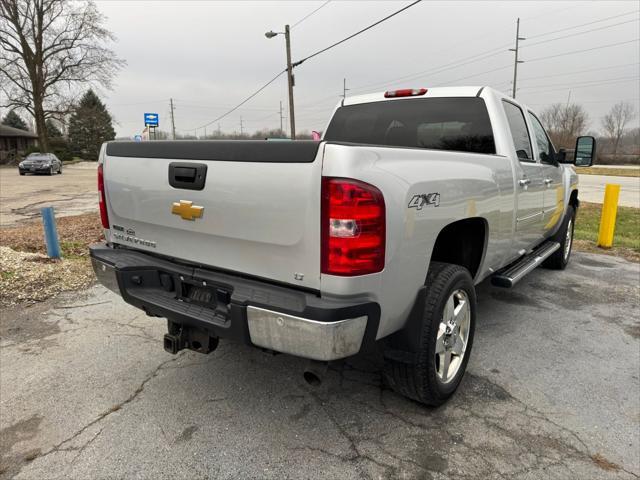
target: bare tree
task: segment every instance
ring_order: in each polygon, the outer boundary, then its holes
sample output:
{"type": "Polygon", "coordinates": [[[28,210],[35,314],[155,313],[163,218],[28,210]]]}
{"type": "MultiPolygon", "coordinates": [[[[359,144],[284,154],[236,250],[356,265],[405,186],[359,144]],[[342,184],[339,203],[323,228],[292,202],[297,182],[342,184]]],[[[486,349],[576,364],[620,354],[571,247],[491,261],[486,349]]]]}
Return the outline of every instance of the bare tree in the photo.
{"type": "Polygon", "coordinates": [[[48,151],[46,120],[52,117],[60,117],[68,112],[72,102],[74,85],[81,83],[84,91],[89,83],[109,88],[113,77],[124,64],[106,45],[115,38],[103,25],[104,19],[92,1],[74,2],[67,0],[0,0],[0,90],[6,98],[3,107],[24,108],[34,117],[41,150],[48,151]]]}
{"type": "Polygon", "coordinates": [[[602,120],[602,126],[605,134],[613,145],[613,158],[616,158],[620,140],[624,134],[628,122],[635,118],[635,110],[633,104],[622,101],[613,106],[607,115],[604,116],[602,120]]]}
{"type": "Polygon", "coordinates": [[[588,124],[589,119],[588,115],[582,106],[577,104],[569,104],[557,103],[550,106],[541,113],[541,120],[547,129],[550,136],[556,147],[567,148],[571,148],[576,137],[580,136],[586,129],[588,124]]]}

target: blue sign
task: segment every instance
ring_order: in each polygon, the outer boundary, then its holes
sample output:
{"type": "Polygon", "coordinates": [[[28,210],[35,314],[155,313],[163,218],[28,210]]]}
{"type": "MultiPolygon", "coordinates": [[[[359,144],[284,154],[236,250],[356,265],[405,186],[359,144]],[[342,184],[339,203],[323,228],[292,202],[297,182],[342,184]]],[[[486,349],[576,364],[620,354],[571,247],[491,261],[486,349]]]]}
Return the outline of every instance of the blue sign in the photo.
{"type": "Polygon", "coordinates": [[[159,125],[159,115],[156,113],[144,113],[144,120],[145,126],[149,126],[156,127],[159,125]]]}

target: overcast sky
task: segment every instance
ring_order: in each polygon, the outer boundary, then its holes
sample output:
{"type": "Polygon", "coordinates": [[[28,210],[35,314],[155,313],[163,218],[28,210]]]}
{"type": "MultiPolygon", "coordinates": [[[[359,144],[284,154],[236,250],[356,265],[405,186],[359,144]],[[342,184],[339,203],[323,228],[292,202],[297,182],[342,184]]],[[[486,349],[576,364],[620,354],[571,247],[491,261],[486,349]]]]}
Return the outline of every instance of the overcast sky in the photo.
{"type": "MultiPolygon", "coordinates": [[[[517,16],[521,18],[522,45],[517,97],[539,111],[552,102],[566,102],[571,89],[571,101],[583,104],[590,116],[590,128],[599,129],[600,119],[616,101],[629,100],[639,110],[640,13],[638,1],[434,2],[424,1],[361,35],[295,68],[296,130],[322,130],[342,91],[344,77],[347,81],[348,95],[406,87],[431,87],[441,85],[488,85],[510,93],[513,74],[513,46],[517,16]]],[[[131,136],[142,131],[144,112],[158,112],[162,130],[170,130],[168,98],[174,98],[176,127],[180,133],[189,133],[220,116],[270,79],[286,66],[284,37],[264,38],[267,30],[283,31],[285,23],[292,25],[326,2],[322,1],[255,2],[189,1],[124,1],[98,0],[98,8],[108,17],[106,25],[118,38],[113,48],[128,64],[117,77],[112,91],[102,92],[115,119],[117,136],[131,136]]],[[[293,60],[299,60],[396,11],[411,1],[332,1],[291,29],[293,60]]],[[[282,76],[239,110],[219,121],[221,130],[226,132],[239,131],[241,116],[245,131],[280,127],[279,102],[287,106],[286,74],[282,76]]],[[[218,128],[218,122],[206,127],[209,132],[218,128]]],[[[199,128],[196,133],[203,136],[205,128],[199,128]]]]}

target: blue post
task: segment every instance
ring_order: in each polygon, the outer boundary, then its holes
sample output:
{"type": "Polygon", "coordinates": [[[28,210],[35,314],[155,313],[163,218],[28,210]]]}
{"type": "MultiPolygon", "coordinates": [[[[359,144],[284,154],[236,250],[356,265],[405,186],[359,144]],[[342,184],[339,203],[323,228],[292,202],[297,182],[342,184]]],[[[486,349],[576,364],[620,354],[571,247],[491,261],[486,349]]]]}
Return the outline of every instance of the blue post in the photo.
{"type": "Polygon", "coordinates": [[[44,230],[47,253],[50,258],[58,259],[61,257],[61,253],[53,207],[45,207],[41,208],[44,230]]]}

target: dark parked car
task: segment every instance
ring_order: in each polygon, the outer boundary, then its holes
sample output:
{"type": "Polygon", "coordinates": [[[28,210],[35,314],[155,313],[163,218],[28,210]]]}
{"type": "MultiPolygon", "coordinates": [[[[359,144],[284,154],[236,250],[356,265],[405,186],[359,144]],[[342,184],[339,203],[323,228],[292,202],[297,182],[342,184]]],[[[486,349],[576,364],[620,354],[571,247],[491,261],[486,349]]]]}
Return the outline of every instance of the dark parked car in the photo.
{"type": "Polygon", "coordinates": [[[52,175],[56,173],[62,174],[62,161],[59,160],[56,155],[49,153],[30,153],[19,165],[19,171],[20,175],[24,175],[27,173],[42,173],[52,175]]]}

